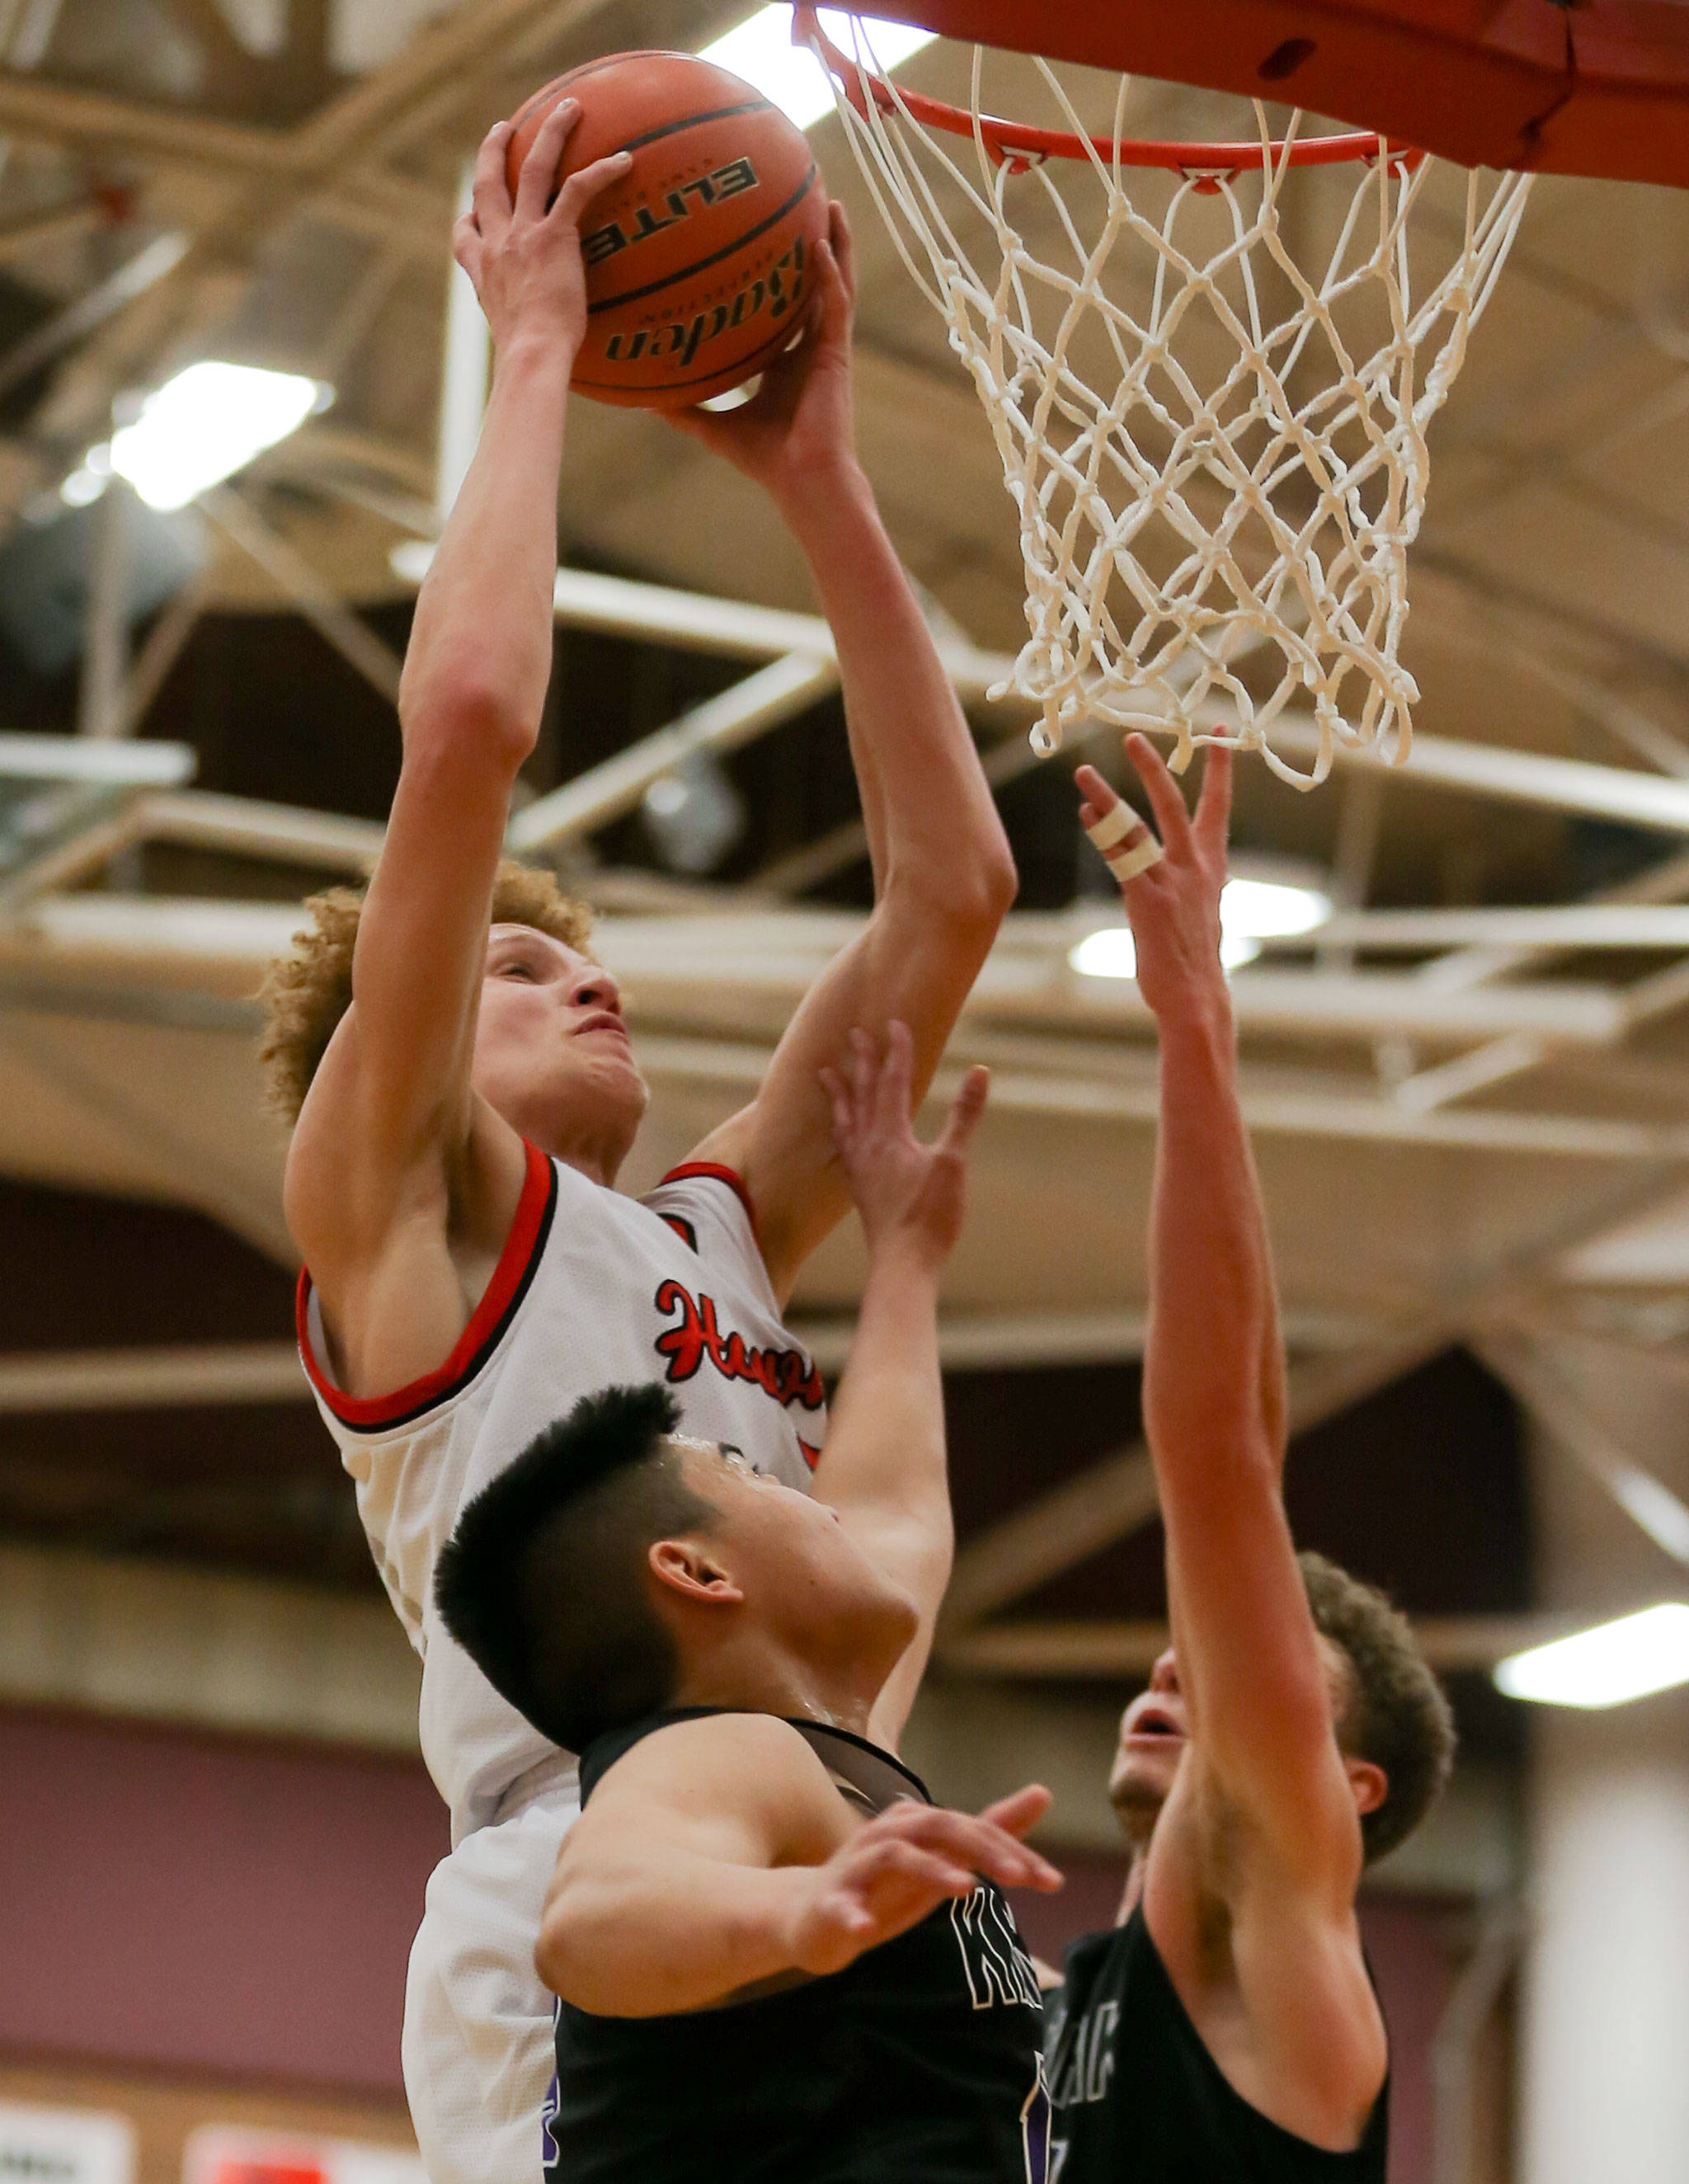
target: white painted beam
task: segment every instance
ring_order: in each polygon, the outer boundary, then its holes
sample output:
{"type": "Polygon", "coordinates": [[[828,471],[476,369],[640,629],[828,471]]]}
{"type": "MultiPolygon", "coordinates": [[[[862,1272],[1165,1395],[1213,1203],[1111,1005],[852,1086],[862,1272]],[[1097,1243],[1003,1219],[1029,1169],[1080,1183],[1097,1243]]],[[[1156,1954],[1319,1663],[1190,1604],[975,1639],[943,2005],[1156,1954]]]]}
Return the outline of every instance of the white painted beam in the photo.
{"type": "Polygon", "coordinates": [[[386,829],[381,822],[206,791],[186,790],[150,797],[142,811],[141,827],[143,839],[340,870],[366,876],[378,859],[386,829]]]}
{"type": "Polygon", "coordinates": [[[1541,907],[1495,907],[1339,912],[1308,935],[1270,938],[1263,944],[1268,950],[1334,945],[1369,952],[1411,952],[1451,948],[1514,948],[1558,953],[1590,950],[1689,950],[1689,905],[1588,903],[1541,907]]]}
{"type": "MultiPolygon", "coordinates": [[[[1382,752],[1339,747],[1335,757],[1341,766],[1387,772],[1401,783],[1450,788],[1474,795],[1605,817],[1648,830],[1689,834],[1689,782],[1501,746],[1415,734],[1406,761],[1399,766],[1382,752]]],[[[1272,732],[1276,747],[1301,758],[1317,754],[1319,734],[1312,721],[1280,719],[1272,732]]]]}
{"type": "Polygon", "coordinates": [[[67,1707],[222,1730],[302,1737],[406,1753],[416,1752],[420,1667],[387,1604],[278,1582],[54,1550],[0,1545],[0,1700],[39,1706],[67,1707]]]}
{"type": "MultiPolygon", "coordinates": [[[[1084,1469],[967,1541],[958,1552],[940,1617],[943,1641],[947,1648],[986,1615],[1140,1528],[1154,1515],[1159,1502],[1154,1467],[1146,1447],[1140,1440],[1084,1469]]],[[[1290,1430],[1301,1432],[1336,1414],[1435,1354],[1447,1338],[1443,1326],[1427,1324],[1357,1353],[1296,1364],[1287,1377],[1290,1430]]]]}
{"type": "Polygon", "coordinates": [[[829,658],[794,653],[773,661],[603,763],[594,767],[514,815],[507,844],[518,855],[573,842],[633,809],[653,783],[697,754],[727,755],[828,695],[838,685],[837,665],[829,658]]]}
{"type": "MultiPolygon", "coordinates": [[[[555,584],[555,608],[559,621],[597,632],[710,653],[768,660],[792,654],[832,660],[835,648],[830,627],[822,617],[574,569],[559,568],[555,584]]],[[[960,694],[973,702],[984,699],[988,688],[1007,678],[1013,667],[1013,657],[939,641],[939,655],[960,694]]],[[[390,565],[402,581],[420,585],[432,562],[432,545],[411,540],[393,549],[390,565]]]]}
{"type": "MultiPolygon", "coordinates": [[[[1018,1620],[978,1628],[939,1646],[935,1658],[946,1668],[986,1676],[1047,1680],[1145,1679],[1170,1641],[1167,1625],[1154,1620],[1018,1620]]],[[[1415,1618],[1412,1627],[1430,1665],[1442,1673],[1487,1670],[1513,1652],[1568,1635],[1597,1618],[1570,1613],[1524,1613],[1415,1618]]]]}
{"type": "Polygon", "coordinates": [[[296,1346],[289,1340],[0,1355],[0,1414],[302,1401],[310,1396],[296,1346]]]}

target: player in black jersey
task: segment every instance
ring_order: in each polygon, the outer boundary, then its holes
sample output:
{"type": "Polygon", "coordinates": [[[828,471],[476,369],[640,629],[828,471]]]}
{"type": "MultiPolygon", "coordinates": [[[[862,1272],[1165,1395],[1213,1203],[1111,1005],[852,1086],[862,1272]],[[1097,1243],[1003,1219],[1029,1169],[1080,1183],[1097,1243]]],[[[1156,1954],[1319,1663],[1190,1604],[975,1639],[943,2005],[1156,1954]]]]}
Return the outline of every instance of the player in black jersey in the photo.
{"type": "MultiPolygon", "coordinates": [[[[1284,1368],[1265,1218],[1237,1091],[1235,1036],[1218,951],[1230,786],[1230,752],[1211,749],[1195,821],[1154,749],[1134,736],[1126,747],[1151,802],[1165,852],[1156,862],[1148,828],[1100,828],[1128,872],[1122,889],[1136,942],[1138,985],[1159,1021],[1162,1095],[1150,1248],[1151,1319],[1142,1401],[1165,1527],[1172,1645],[1124,1718],[1110,1790],[1133,1854],[1118,1925],[1074,1944],[1051,2015],[1053,2184],[1384,2184],[1386,2132],[1387,2036],[1362,1952],[1354,1902],[1364,1862],[1401,1841],[1438,1794],[1453,1747],[1448,1707],[1403,1624],[1379,1595],[1292,1546],[1279,1489],[1286,1435],[1284,1368]]],[[[1107,821],[1118,800],[1093,768],[1079,769],[1087,827],[1107,821]]]]}
{"type": "Polygon", "coordinates": [[[661,1386],[605,1390],[547,1431],[466,1509],[439,1563],[441,1613],[493,1682],[545,1735],[582,1753],[583,1819],[564,1841],[535,1958],[560,2001],[545,2163],[560,2184],[1045,2184],[1047,2148],[1039,1991],[1001,1888],[1058,1886],[1055,1872],[1019,1840],[1049,1803],[1033,1786],[976,1818],[935,1809],[895,1750],[923,1668],[952,1553],[935,1326],[938,1279],[962,1223],[966,1147],[985,1100],[983,1071],[967,1078],[937,1145],[921,1147],[909,1128],[913,1043],[895,1023],[884,1061],[860,1033],[849,1084],[826,1072],[838,1144],[869,1241],[869,1279],[812,1496],[753,1474],[730,1449],[677,1437],[674,1401],[661,1386]]]}

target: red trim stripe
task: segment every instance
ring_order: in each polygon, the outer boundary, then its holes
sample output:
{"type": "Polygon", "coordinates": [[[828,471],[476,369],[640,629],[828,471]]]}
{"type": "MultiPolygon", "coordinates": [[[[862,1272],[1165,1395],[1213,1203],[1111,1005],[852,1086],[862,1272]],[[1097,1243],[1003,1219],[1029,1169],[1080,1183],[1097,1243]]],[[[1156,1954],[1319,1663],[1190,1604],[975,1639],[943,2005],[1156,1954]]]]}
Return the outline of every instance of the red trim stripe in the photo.
{"type": "Polygon", "coordinates": [[[733,1190],[741,1202],[749,1220],[754,1239],[760,1244],[756,1212],[745,1183],[737,1171],[725,1165],[711,1162],[695,1161],[683,1163],[667,1172],[661,1178],[659,1187],[692,1177],[710,1178],[724,1183],[733,1190]]]}
{"type": "Polygon", "coordinates": [[[450,1355],[438,1369],[390,1393],[370,1398],[354,1398],[337,1387],[318,1363],[309,1340],[308,1307],[311,1284],[308,1268],[301,1268],[296,1301],[296,1328],[301,1357],[311,1384],[336,1418],[348,1426],[366,1429],[394,1424],[436,1406],[468,1382],[477,1371],[529,1273],[550,1206],[554,1178],[550,1159],[526,1140],[527,1170],[516,1212],[488,1286],[450,1355]]]}

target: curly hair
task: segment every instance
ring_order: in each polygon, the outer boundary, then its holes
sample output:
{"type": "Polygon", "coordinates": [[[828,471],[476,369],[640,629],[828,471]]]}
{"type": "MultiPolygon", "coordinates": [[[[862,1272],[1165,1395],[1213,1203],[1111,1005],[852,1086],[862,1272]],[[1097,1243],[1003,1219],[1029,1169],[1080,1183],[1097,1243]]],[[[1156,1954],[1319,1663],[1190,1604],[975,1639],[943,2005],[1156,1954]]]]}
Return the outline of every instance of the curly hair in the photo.
{"type": "MultiPolygon", "coordinates": [[[[266,1016],[259,1052],[268,1109],[290,1125],[296,1121],[322,1056],[352,998],[352,962],[365,890],[340,887],[309,897],[304,905],[312,922],[296,933],[291,951],[270,963],[258,994],[266,1016]]],[[[593,913],[586,905],[563,894],[552,873],[505,860],[496,869],[489,922],[527,925],[584,953],[590,936],[593,913]]]]}
{"type": "Polygon", "coordinates": [[[1336,1724],[1343,1752],[1379,1765],[1388,1780],[1385,1802],[1361,1819],[1365,1859],[1369,1864],[1397,1847],[1418,1826],[1440,1796],[1452,1768],[1457,1739],[1452,1713],[1442,1687],[1420,1652],[1408,1624],[1381,1591],[1362,1582],[1315,1552],[1302,1552],[1297,1558],[1316,1628],[1344,1653],[1352,1671],[1351,1691],[1336,1724]]]}

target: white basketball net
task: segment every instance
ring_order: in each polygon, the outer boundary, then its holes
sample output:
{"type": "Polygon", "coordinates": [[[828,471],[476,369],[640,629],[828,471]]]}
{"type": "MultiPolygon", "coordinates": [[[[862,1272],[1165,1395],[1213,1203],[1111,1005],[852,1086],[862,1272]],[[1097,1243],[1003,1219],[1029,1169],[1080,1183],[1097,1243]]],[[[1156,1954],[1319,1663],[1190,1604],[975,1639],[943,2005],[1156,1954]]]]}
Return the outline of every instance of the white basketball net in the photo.
{"type": "MultiPolygon", "coordinates": [[[[1417,686],[1397,657],[1407,610],[1406,557],[1423,515],[1428,473],[1425,427],[1447,396],[1523,214],[1528,176],[1468,176],[1463,221],[1418,301],[1410,281],[1408,219],[1434,165],[1396,156],[1317,170],[1294,169],[1283,152],[1241,173],[1159,175],[1098,154],[1022,167],[993,159],[979,127],[984,50],[974,48],[972,143],[917,120],[894,83],[889,112],[868,92],[867,74],[885,80],[857,23],[855,72],[868,119],[834,88],[856,159],[911,274],[941,315],[987,410],[1019,520],[1030,633],[1007,685],[1040,705],[1034,747],[1047,754],[1081,718],[1173,733],[1176,769],[1205,741],[1260,749],[1275,772],[1304,786],[1324,778],[1337,745],[1384,744],[1405,757],[1417,686]],[[1353,192],[1307,273],[1285,236],[1286,183],[1320,171],[1353,192]],[[1059,241],[1045,259],[1023,239],[1032,216],[1059,241]],[[1157,184],[1167,200],[1152,218],[1128,197],[1154,198],[1157,184]],[[979,231],[977,268],[958,234],[979,231]]],[[[1054,70],[1035,62],[1067,131],[1087,134],[1054,70]]],[[[1122,78],[1112,135],[1121,141],[1129,78],[1122,78]]],[[[1257,103],[1263,145],[1274,142],[1257,103]]]]}

